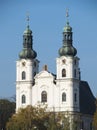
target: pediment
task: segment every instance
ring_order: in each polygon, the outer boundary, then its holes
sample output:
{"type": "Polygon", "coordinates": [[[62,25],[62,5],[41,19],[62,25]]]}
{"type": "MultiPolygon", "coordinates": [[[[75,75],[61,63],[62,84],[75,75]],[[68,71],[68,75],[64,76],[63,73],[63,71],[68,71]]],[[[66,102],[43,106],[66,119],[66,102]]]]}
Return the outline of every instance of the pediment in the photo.
{"type": "Polygon", "coordinates": [[[50,72],[43,70],[44,71],[40,71],[35,77],[35,79],[38,78],[43,78],[41,77],[45,78],[46,77],[53,78],[53,76],[50,72]]]}

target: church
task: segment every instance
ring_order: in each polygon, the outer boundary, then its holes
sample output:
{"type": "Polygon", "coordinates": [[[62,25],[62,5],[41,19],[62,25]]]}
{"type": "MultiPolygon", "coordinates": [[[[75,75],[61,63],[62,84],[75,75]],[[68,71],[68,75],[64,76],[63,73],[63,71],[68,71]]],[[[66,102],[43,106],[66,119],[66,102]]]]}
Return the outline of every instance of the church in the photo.
{"type": "Polygon", "coordinates": [[[72,115],[78,116],[80,119],[79,129],[86,130],[92,130],[92,125],[93,115],[95,111],[95,98],[92,93],[87,81],[83,81],[81,80],[81,76],[79,64],[79,58],[77,55],[77,49],[74,47],[73,42],[73,35],[72,28],[69,23],[68,18],[64,27],[63,32],[63,42],[58,51],[59,56],[57,57],[56,58],[56,74],[54,74],[48,70],[48,69],[47,65],[44,65],[43,70],[39,72],[39,62],[40,62],[37,58],[37,53],[33,48],[33,36],[29,24],[27,25],[26,29],[23,34],[23,46],[22,50],[19,54],[19,58],[16,62],[16,110],[17,112],[19,108],[24,108],[28,105],[36,106],[38,103],[47,105],[48,110],[56,112],[66,112],[68,111],[72,115]]]}

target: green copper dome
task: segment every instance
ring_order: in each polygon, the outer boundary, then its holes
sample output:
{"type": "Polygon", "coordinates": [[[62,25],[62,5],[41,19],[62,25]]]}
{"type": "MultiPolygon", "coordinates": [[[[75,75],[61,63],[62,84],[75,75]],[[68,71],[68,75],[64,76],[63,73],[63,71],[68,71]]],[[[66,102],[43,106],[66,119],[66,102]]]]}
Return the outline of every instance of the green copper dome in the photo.
{"type": "Polygon", "coordinates": [[[31,35],[32,33],[32,32],[29,27],[29,24],[24,32],[24,35],[31,35]]]}
{"type": "Polygon", "coordinates": [[[37,53],[33,50],[25,48],[20,52],[19,56],[21,60],[22,59],[33,59],[37,57],[37,53]]]}
{"type": "Polygon", "coordinates": [[[21,52],[19,54],[19,58],[22,59],[33,59],[37,57],[37,53],[34,51],[33,46],[33,39],[32,32],[29,27],[29,24],[26,28],[26,29],[23,34],[23,48],[21,52]]]}
{"type": "Polygon", "coordinates": [[[72,35],[73,35],[72,31],[72,27],[70,26],[68,21],[67,21],[63,31],[63,44],[61,48],[60,48],[58,52],[59,54],[59,56],[75,56],[77,54],[77,50],[76,49],[73,45],[72,40],[73,42],[72,35]]]}
{"type": "Polygon", "coordinates": [[[71,28],[68,21],[66,24],[66,25],[63,30],[65,32],[72,32],[72,26],[71,28]]]}
{"type": "Polygon", "coordinates": [[[67,56],[65,55],[71,56],[75,56],[77,53],[76,47],[75,49],[73,46],[63,46],[63,47],[59,49],[59,55],[62,56],[67,56]]]}

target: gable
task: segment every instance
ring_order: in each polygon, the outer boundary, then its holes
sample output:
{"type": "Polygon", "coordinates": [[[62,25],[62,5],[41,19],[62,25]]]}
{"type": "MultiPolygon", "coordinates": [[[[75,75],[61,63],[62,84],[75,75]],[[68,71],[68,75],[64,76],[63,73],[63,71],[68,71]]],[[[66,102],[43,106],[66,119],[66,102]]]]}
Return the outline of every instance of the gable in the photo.
{"type": "Polygon", "coordinates": [[[35,76],[35,79],[40,78],[46,78],[46,77],[50,78],[54,78],[54,76],[49,72],[44,70],[40,72],[35,76]]]}

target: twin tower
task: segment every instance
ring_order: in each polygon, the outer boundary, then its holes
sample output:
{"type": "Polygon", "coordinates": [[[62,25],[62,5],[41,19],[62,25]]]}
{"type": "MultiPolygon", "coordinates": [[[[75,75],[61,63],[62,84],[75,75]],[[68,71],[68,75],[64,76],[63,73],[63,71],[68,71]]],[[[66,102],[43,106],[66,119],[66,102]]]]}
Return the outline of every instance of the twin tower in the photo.
{"type": "Polygon", "coordinates": [[[60,48],[58,52],[60,56],[56,58],[56,74],[51,73],[47,70],[47,66],[45,66],[43,70],[39,72],[39,61],[37,58],[37,54],[35,50],[33,48],[33,37],[32,32],[30,29],[29,24],[23,34],[23,48],[21,52],[19,54],[19,58],[16,63],[16,110],[17,112],[19,108],[24,108],[28,105],[30,105],[34,106],[40,103],[42,105],[46,104],[48,108],[50,111],[61,112],[61,111],[80,112],[79,97],[79,89],[80,77],[79,58],[76,56],[77,52],[76,48],[74,48],[73,43],[72,32],[72,28],[69,24],[68,19],[67,21],[63,31],[63,43],[61,48],[60,48]]]}

